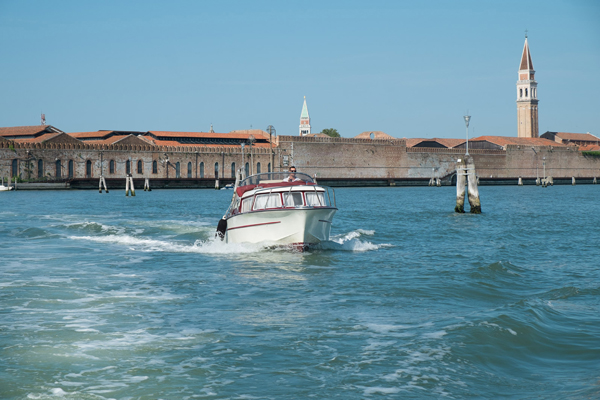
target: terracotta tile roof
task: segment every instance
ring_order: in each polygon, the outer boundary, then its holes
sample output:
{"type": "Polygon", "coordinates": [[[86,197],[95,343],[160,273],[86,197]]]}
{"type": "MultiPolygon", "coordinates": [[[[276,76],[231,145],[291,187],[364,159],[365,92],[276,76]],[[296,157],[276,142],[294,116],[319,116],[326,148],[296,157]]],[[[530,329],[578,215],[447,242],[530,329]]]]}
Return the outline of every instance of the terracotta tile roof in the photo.
{"type": "Polygon", "coordinates": [[[556,132],[555,135],[564,140],[577,141],[584,141],[599,142],[600,138],[597,137],[589,133],[576,133],[560,132],[556,132]]]}
{"type": "Polygon", "coordinates": [[[236,139],[247,140],[251,134],[257,139],[268,139],[268,134],[264,135],[264,133],[257,133],[263,131],[253,130],[251,131],[234,131],[230,133],[221,133],[199,132],[184,132],[162,131],[149,131],[148,134],[158,137],[179,138],[196,138],[219,139],[236,139]],[[240,133],[242,132],[251,132],[249,133],[240,133]]]}
{"type": "Polygon", "coordinates": [[[413,147],[417,145],[422,142],[429,141],[436,142],[443,146],[447,148],[453,148],[464,143],[467,140],[463,139],[441,138],[410,138],[406,140],[406,147],[413,147]]]}
{"type": "Polygon", "coordinates": [[[262,137],[267,139],[270,137],[269,136],[268,132],[258,129],[251,129],[247,130],[235,130],[230,132],[229,135],[233,134],[250,135],[254,135],[256,139],[257,138],[262,137]]]}
{"type": "Polygon", "coordinates": [[[14,139],[14,142],[21,143],[41,143],[45,141],[61,134],[62,133],[45,133],[41,135],[34,138],[22,139],[14,139]]]}
{"type": "Polygon", "coordinates": [[[589,144],[589,145],[580,146],[579,149],[581,151],[600,151],[600,145],[593,144],[589,144]]]}
{"type": "Polygon", "coordinates": [[[79,139],[96,138],[101,139],[105,138],[113,133],[115,131],[97,131],[93,132],[76,132],[68,133],[69,135],[79,139]]]}
{"type": "Polygon", "coordinates": [[[0,127],[0,136],[4,137],[9,136],[33,136],[38,135],[44,132],[55,133],[61,133],[62,131],[50,125],[38,125],[34,126],[29,126],[7,127],[0,127]]]}
{"type": "Polygon", "coordinates": [[[522,138],[516,137],[494,136],[481,136],[468,140],[471,141],[487,141],[496,145],[504,147],[508,145],[519,145],[540,146],[544,146],[565,147],[565,145],[546,139],[542,138],[522,138]]]}
{"type": "MultiPolygon", "coordinates": [[[[124,136],[118,135],[120,136],[115,135],[103,140],[94,140],[93,143],[96,144],[104,144],[108,145],[113,144],[118,141],[123,140],[123,139],[128,136],[124,136]]],[[[88,143],[91,141],[87,141],[88,143]]]]}
{"type": "MultiPolygon", "coordinates": [[[[191,143],[181,143],[177,141],[173,140],[158,140],[151,138],[146,138],[154,144],[158,146],[189,147],[215,147],[240,148],[240,144],[213,144],[191,143]]],[[[251,147],[258,148],[269,148],[271,144],[267,143],[254,143],[251,147]]]]}
{"type": "Polygon", "coordinates": [[[415,147],[413,146],[423,141],[428,139],[416,138],[404,138],[404,139],[406,142],[406,147],[415,147]]]}

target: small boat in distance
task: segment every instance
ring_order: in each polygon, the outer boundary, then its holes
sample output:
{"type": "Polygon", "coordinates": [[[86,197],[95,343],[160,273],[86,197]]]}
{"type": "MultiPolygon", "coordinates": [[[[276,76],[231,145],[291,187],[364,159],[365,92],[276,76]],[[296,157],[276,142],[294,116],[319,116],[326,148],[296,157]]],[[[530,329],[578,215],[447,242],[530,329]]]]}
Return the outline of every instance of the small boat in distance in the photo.
{"type": "Polygon", "coordinates": [[[2,181],[0,185],[0,191],[9,191],[14,189],[12,188],[14,187],[10,186],[10,181],[6,187],[4,184],[4,178],[2,178],[2,181]]]}
{"type": "Polygon", "coordinates": [[[229,183],[231,184],[228,184],[221,188],[220,190],[225,190],[232,189],[234,188],[234,184],[233,183],[229,183]]]}
{"type": "Polygon", "coordinates": [[[269,242],[277,245],[290,246],[299,251],[329,239],[333,216],[336,212],[335,193],[332,188],[319,185],[307,174],[297,173],[291,178],[289,172],[275,172],[255,174],[243,179],[238,173],[230,206],[217,226],[217,235],[227,243],[250,243],[269,242]]]}

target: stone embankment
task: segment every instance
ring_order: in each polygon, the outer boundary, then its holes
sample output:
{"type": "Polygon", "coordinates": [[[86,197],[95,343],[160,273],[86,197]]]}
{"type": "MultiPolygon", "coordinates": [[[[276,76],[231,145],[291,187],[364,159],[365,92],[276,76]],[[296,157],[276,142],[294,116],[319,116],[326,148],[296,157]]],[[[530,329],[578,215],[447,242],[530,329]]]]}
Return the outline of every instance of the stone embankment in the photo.
{"type": "MultiPolygon", "coordinates": [[[[359,139],[279,136],[272,151],[267,148],[242,149],[238,147],[176,146],[105,145],[62,143],[19,143],[0,141],[0,176],[7,177],[17,175],[24,181],[56,182],[69,188],[98,189],[99,178],[104,175],[109,189],[125,189],[125,176],[131,173],[136,188],[142,188],[147,177],[152,188],[214,188],[217,175],[222,186],[233,181],[234,171],[243,165],[250,173],[285,170],[292,164],[302,171],[318,177],[320,183],[335,186],[393,186],[410,185],[427,186],[431,179],[440,179],[443,185],[455,184],[457,160],[464,155],[464,150],[443,148],[407,148],[405,140],[359,139]]],[[[564,147],[507,145],[506,150],[469,149],[476,166],[480,184],[518,184],[519,178],[526,185],[535,184],[538,178],[553,177],[555,184],[571,184],[574,177],[578,184],[592,183],[595,177],[600,177],[600,158],[583,155],[575,146],[564,147]]]]}

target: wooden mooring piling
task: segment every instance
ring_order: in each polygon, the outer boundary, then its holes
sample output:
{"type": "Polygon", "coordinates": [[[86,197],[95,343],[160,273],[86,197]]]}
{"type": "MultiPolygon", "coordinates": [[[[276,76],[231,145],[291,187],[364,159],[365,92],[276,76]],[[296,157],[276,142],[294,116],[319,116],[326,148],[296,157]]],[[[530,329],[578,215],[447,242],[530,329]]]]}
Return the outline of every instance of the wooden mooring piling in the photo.
{"type": "Polygon", "coordinates": [[[126,188],[125,193],[126,191],[126,196],[128,196],[131,194],[132,197],[135,196],[135,190],[132,175],[130,174],[126,176],[126,188]]]}
{"type": "Polygon", "coordinates": [[[104,176],[101,176],[99,182],[99,193],[102,193],[103,191],[103,187],[107,194],[108,192],[109,194],[109,190],[107,188],[106,182],[104,176]]]}
{"type": "Polygon", "coordinates": [[[478,178],[476,174],[475,166],[472,157],[465,156],[465,159],[458,159],[456,172],[457,178],[457,197],[456,201],[455,212],[460,213],[465,213],[464,208],[465,194],[467,193],[470,206],[470,213],[478,214],[481,213],[481,207],[478,186],[478,178]]]}

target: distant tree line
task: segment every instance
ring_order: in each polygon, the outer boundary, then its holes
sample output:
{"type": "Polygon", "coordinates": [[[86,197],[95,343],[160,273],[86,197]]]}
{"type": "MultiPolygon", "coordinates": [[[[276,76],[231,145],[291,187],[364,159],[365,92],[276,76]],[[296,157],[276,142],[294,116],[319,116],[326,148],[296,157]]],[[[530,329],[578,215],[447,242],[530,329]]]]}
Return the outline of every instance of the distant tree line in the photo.
{"type": "Polygon", "coordinates": [[[337,129],[331,128],[326,128],[328,129],[323,129],[321,133],[325,134],[331,137],[340,137],[340,135],[337,129]]]}

